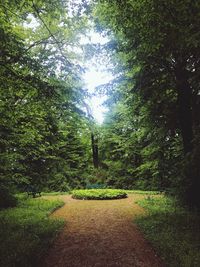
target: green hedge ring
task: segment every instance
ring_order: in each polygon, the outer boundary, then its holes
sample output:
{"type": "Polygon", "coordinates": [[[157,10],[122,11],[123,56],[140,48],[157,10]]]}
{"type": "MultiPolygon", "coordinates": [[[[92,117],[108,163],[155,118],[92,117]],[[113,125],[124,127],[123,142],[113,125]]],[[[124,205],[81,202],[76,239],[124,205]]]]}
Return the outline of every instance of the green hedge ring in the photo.
{"type": "Polygon", "coordinates": [[[76,199],[85,200],[105,200],[118,199],[127,198],[127,194],[124,190],[114,189],[86,189],[82,190],[76,190],[72,191],[72,198],[76,199]]]}

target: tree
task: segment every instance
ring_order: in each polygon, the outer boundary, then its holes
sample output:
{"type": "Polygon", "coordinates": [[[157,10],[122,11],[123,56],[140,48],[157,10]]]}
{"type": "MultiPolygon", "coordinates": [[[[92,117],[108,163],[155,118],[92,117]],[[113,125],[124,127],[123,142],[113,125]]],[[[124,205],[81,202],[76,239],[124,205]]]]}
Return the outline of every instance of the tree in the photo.
{"type": "Polygon", "coordinates": [[[0,72],[1,86],[0,107],[2,115],[0,119],[0,136],[1,150],[0,154],[1,166],[1,185],[8,187],[15,185],[22,187],[29,183],[44,187],[53,187],[52,179],[56,185],[59,176],[60,181],[54,189],[65,190],[69,187],[82,186],[84,182],[80,174],[87,170],[87,157],[88,151],[86,143],[82,138],[83,128],[86,132],[85,116],[80,104],[84,96],[80,75],[81,67],[76,63],[75,54],[71,49],[75,40],[75,36],[84,26],[84,22],[69,16],[65,4],[61,1],[42,1],[4,1],[0,3],[1,24],[0,28],[1,36],[0,72]],[[31,19],[33,21],[32,25],[28,25],[31,19]]]}
{"type": "MultiPolygon", "coordinates": [[[[162,132],[165,144],[169,140],[174,140],[172,144],[177,144],[175,151],[171,149],[170,153],[174,153],[171,159],[181,159],[179,136],[182,136],[182,145],[186,161],[194,154],[197,147],[194,143],[198,134],[199,123],[196,119],[199,108],[199,104],[198,87],[197,83],[198,79],[199,51],[200,37],[198,33],[199,19],[198,15],[200,6],[196,1],[177,1],[171,0],[167,1],[147,0],[142,1],[132,0],[130,1],[99,1],[97,6],[94,9],[94,14],[98,23],[111,30],[116,36],[115,50],[123,66],[125,75],[132,79],[132,90],[131,94],[139,93],[141,103],[145,108],[145,117],[146,125],[157,134],[162,132]]],[[[188,169],[186,178],[177,183],[177,191],[183,191],[184,198],[189,205],[194,206],[199,206],[199,194],[196,188],[200,188],[200,180],[197,174],[188,176],[188,169]]],[[[160,151],[162,146],[161,142],[157,142],[160,151]]],[[[160,154],[155,157],[160,161],[160,154]]]]}

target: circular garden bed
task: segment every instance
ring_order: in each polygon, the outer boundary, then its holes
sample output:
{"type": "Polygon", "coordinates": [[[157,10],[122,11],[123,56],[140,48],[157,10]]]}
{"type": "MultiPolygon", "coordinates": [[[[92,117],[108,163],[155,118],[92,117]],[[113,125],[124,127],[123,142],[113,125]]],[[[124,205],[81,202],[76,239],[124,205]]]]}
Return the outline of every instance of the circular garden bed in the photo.
{"type": "Polygon", "coordinates": [[[89,200],[101,200],[118,199],[125,198],[127,197],[127,193],[123,190],[117,189],[85,189],[83,190],[74,190],[72,193],[72,198],[76,199],[89,200]]]}

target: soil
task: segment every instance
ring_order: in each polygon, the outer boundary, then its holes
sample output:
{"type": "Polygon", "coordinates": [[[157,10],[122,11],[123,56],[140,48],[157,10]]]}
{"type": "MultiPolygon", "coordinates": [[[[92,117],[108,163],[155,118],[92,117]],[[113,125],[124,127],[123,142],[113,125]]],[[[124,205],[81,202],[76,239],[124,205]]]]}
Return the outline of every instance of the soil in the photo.
{"type": "Polygon", "coordinates": [[[145,196],[131,194],[128,198],[117,200],[76,200],[71,198],[71,196],[59,196],[66,204],[60,209],[53,213],[52,217],[64,218],[66,222],[64,229],[58,236],[51,248],[49,250],[40,267],[163,267],[164,265],[151,246],[145,239],[134,223],[134,218],[145,211],[134,202],[139,199],[145,196]]]}

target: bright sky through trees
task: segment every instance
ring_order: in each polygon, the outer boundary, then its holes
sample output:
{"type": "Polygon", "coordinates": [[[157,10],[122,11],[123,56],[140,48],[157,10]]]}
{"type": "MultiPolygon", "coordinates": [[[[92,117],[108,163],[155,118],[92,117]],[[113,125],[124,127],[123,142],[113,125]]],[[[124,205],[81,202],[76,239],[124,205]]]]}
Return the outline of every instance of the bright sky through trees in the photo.
{"type": "MultiPolygon", "coordinates": [[[[108,82],[112,79],[112,75],[110,73],[104,72],[100,70],[95,70],[97,69],[93,67],[89,67],[91,68],[84,74],[84,77],[83,77],[86,83],[86,86],[89,92],[90,93],[95,94],[96,92],[96,87],[100,85],[104,84],[108,82]]],[[[88,103],[90,106],[92,113],[93,116],[96,121],[101,124],[102,123],[104,118],[104,114],[107,110],[107,108],[103,106],[103,102],[106,100],[106,96],[93,95],[89,100],[88,98],[88,103]]]]}
{"type": "MultiPolygon", "coordinates": [[[[87,69],[84,75],[83,74],[83,78],[86,84],[86,89],[87,89],[89,93],[93,94],[93,95],[89,100],[88,98],[88,103],[90,106],[92,113],[93,116],[96,121],[101,124],[102,123],[104,118],[104,114],[107,110],[107,109],[103,104],[107,97],[102,95],[98,95],[97,91],[97,87],[101,85],[105,84],[109,82],[113,79],[111,72],[108,72],[107,63],[105,59],[105,61],[99,60],[98,59],[98,55],[94,55],[96,56],[89,63],[86,63],[87,67],[87,69]]],[[[107,37],[103,36],[96,32],[92,30],[90,30],[86,37],[81,38],[81,44],[86,44],[103,45],[107,43],[109,41],[107,37]]],[[[102,56],[100,55],[99,55],[100,58],[102,56]]]]}
{"type": "MultiPolygon", "coordinates": [[[[82,66],[87,69],[83,77],[87,89],[89,93],[94,95],[92,97],[87,99],[87,103],[90,107],[93,116],[96,121],[100,124],[102,123],[104,118],[104,114],[107,110],[105,106],[103,106],[103,102],[106,100],[106,96],[97,95],[96,87],[101,86],[99,85],[105,84],[113,79],[113,75],[106,70],[106,64],[105,60],[103,65],[101,60],[97,60],[98,54],[89,63],[85,62],[82,66]]],[[[95,45],[104,45],[109,41],[107,37],[100,34],[91,29],[87,34],[87,36],[83,35],[80,39],[80,45],[94,44],[95,45]]],[[[24,23],[25,27],[34,29],[39,26],[37,20],[31,15],[29,15],[28,18],[29,21],[24,23]]],[[[77,47],[71,49],[78,54],[82,53],[82,50],[77,47]]]]}

